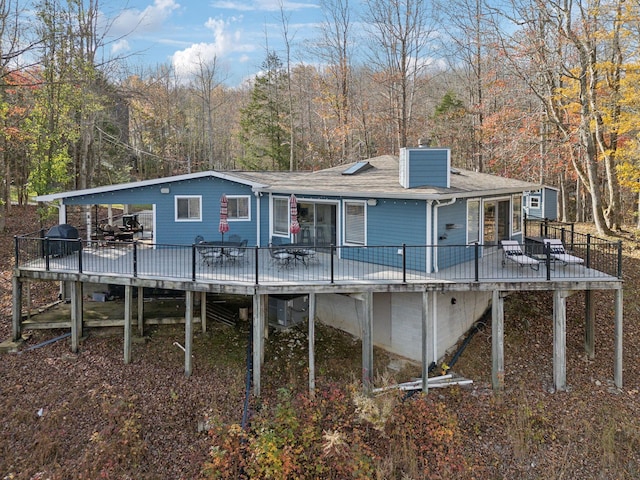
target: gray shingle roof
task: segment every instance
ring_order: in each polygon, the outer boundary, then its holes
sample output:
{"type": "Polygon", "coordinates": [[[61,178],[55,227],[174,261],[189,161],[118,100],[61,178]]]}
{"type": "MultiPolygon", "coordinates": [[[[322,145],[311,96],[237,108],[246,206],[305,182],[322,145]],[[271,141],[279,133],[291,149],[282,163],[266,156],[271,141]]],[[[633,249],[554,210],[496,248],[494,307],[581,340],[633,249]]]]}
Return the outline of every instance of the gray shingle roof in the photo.
{"type": "Polygon", "coordinates": [[[368,160],[373,167],[355,175],[345,175],[341,173],[354,164],[347,164],[313,172],[234,172],[234,175],[267,186],[258,190],[265,192],[336,196],[404,198],[431,199],[447,199],[455,197],[468,197],[505,194],[538,189],[540,185],[533,183],[465,170],[457,169],[451,175],[450,188],[432,187],[427,186],[408,189],[402,187],[399,182],[399,164],[397,156],[385,155],[368,160]]]}

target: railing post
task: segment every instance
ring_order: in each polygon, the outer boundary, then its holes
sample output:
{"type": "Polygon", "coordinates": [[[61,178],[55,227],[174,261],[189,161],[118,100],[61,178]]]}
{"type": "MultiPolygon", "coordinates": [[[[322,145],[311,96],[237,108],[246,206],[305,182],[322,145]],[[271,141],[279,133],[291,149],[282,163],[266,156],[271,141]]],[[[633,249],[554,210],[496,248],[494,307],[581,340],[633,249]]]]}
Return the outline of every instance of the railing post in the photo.
{"type": "Polygon", "coordinates": [[[14,234],[14,252],[15,268],[19,268],[19,243],[18,236],[14,234]]]}
{"type": "Polygon", "coordinates": [[[40,232],[39,239],[40,257],[40,258],[44,258],[45,256],[45,252],[44,248],[45,248],[43,239],[45,238],[46,233],[45,229],[41,229],[40,232]]]}
{"type": "Polygon", "coordinates": [[[623,258],[622,251],[622,242],[620,239],[617,243],[617,254],[617,275],[619,279],[622,279],[622,256],[623,258]]]}
{"type": "Polygon", "coordinates": [[[402,245],[402,263],[403,279],[403,283],[406,283],[406,245],[404,242],[402,245]]]}
{"type": "Polygon", "coordinates": [[[78,270],[80,274],[83,273],[83,265],[82,261],[83,253],[83,244],[82,239],[78,238],[80,239],[77,240],[79,244],[78,255],[78,270]]]}
{"type": "Polygon", "coordinates": [[[334,282],[334,261],[335,245],[331,244],[330,247],[330,283],[333,284],[334,282]]]}
{"type": "Polygon", "coordinates": [[[474,278],[477,283],[479,280],[479,253],[480,251],[479,242],[475,242],[474,245],[474,278]]]}
{"type": "Polygon", "coordinates": [[[523,224],[524,228],[524,236],[526,239],[527,235],[527,218],[528,216],[526,210],[524,213],[524,220],[523,224]]]}
{"type": "Polygon", "coordinates": [[[48,237],[44,238],[45,258],[45,267],[46,271],[50,271],[50,248],[49,244],[50,242],[48,237]]]}
{"type": "Polygon", "coordinates": [[[137,259],[137,241],[133,241],[133,277],[137,277],[138,270],[137,259]]]}
{"type": "Polygon", "coordinates": [[[549,281],[551,280],[551,250],[550,245],[551,244],[547,243],[544,246],[545,259],[546,269],[546,280],[549,281]]]}
{"type": "Polygon", "coordinates": [[[587,235],[587,243],[586,262],[586,267],[590,269],[591,260],[590,255],[591,257],[591,235],[589,232],[587,235]]]}
{"type": "MultiPolygon", "coordinates": [[[[565,236],[565,228],[563,227],[561,227],[561,235],[560,235],[562,243],[566,245],[565,236]]],[[[571,249],[573,249],[573,245],[571,245],[571,249]]]]}
{"type": "Polygon", "coordinates": [[[259,248],[257,245],[255,248],[255,285],[258,285],[259,283],[259,248]]]}
{"type": "Polygon", "coordinates": [[[195,283],[196,277],[196,245],[192,243],[191,254],[191,261],[192,281],[194,281],[195,283]]]}
{"type": "Polygon", "coordinates": [[[572,248],[575,242],[575,224],[573,223],[571,223],[571,242],[572,248]]]}

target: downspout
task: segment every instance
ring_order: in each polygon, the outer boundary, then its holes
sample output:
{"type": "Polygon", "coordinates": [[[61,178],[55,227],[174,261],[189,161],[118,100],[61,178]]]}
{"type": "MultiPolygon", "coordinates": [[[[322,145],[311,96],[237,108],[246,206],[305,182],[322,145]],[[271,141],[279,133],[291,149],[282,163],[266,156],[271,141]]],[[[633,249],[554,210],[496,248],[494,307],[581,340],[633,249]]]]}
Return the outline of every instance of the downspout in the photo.
{"type": "Polygon", "coordinates": [[[256,246],[260,247],[261,241],[261,203],[260,198],[261,200],[261,193],[255,189],[254,194],[256,198],[256,246]]]}
{"type": "Polygon", "coordinates": [[[428,274],[432,272],[432,265],[434,253],[434,249],[432,241],[433,234],[432,229],[433,200],[427,200],[426,203],[427,207],[426,218],[426,266],[425,264],[426,273],[428,274]]]}
{"type": "Polygon", "coordinates": [[[433,271],[438,273],[438,264],[437,260],[438,256],[437,254],[438,236],[438,231],[437,233],[438,225],[438,210],[440,207],[452,205],[457,201],[456,196],[446,203],[442,203],[437,199],[433,209],[433,222],[434,228],[432,232],[434,236],[433,240],[434,250],[437,253],[434,256],[434,260],[433,271]]]}

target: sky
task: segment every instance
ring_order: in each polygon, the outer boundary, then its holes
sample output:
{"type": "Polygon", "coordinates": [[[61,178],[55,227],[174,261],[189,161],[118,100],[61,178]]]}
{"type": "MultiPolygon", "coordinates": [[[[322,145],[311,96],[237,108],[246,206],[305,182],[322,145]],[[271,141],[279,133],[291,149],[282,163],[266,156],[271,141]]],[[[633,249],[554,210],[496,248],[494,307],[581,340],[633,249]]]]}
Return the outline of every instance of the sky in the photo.
{"type": "Polygon", "coordinates": [[[125,56],[129,65],[154,67],[160,64],[173,64],[180,76],[187,75],[200,61],[209,62],[215,57],[222,67],[225,84],[236,85],[255,76],[266,57],[266,45],[275,50],[284,62],[286,57],[283,41],[283,25],[280,7],[282,3],[288,26],[291,48],[299,53],[298,47],[304,40],[318,35],[316,26],[322,21],[322,14],[317,1],[309,0],[114,0],[101,3],[108,34],[106,41],[107,52],[112,56],[125,56]]]}

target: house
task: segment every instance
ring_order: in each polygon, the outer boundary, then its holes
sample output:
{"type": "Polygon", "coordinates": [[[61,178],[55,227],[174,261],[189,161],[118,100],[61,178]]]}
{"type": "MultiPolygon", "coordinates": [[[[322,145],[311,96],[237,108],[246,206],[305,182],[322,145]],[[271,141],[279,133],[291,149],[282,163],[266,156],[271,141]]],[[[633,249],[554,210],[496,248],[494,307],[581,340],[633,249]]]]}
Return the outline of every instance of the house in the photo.
{"type": "Polygon", "coordinates": [[[558,202],[558,189],[550,186],[542,186],[538,189],[524,192],[523,197],[523,210],[527,217],[534,219],[545,219],[553,221],[557,220],[559,207],[558,202]]]}
{"type": "MultiPolygon", "coordinates": [[[[538,255],[535,269],[507,263],[499,244],[503,240],[523,241],[523,194],[541,189],[539,185],[451,167],[449,149],[427,148],[405,148],[398,157],[388,155],[314,172],[205,172],[40,196],[39,202],[55,202],[59,207],[59,224],[66,223],[66,207],[72,205],[86,205],[88,229],[79,254],[56,259],[38,253],[52,239],[17,237],[17,262],[14,280],[14,339],[20,335],[23,280],[63,280],[69,284],[76,317],[69,322],[74,339],[82,327],[82,283],[116,283],[126,288],[125,302],[132,303],[131,289],[152,286],[186,291],[185,372],[191,374],[191,344],[194,294],[202,294],[201,321],[206,329],[206,293],[233,293],[253,296],[254,362],[258,366],[262,360],[268,295],[308,295],[310,332],[315,319],[357,335],[363,341],[363,380],[366,385],[372,378],[373,344],[422,363],[425,377],[428,365],[441,359],[488,308],[492,309],[493,336],[494,386],[500,389],[504,377],[502,304],[509,291],[554,290],[554,378],[558,390],[567,385],[563,333],[566,326],[565,298],[577,291],[587,291],[587,330],[592,332],[594,320],[590,294],[595,290],[612,290],[616,295],[616,324],[622,329],[622,310],[620,269],[608,264],[589,264],[560,268],[538,255]],[[107,252],[91,237],[91,205],[144,205],[152,210],[153,244],[129,242],[107,252]],[[247,241],[242,262],[200,261],[201,238],[212,248],[219,248],[233,234],[247,241]],[[286,249],[286,265],[272,263],[270,244],[301,244],[305,249],[286,249]],[[223,197],[228,233],[219,230],[223,197]],[[311,250],[317,261],[310,265],[305,256],[311,250]]],[[[126,363],[130,359],[131,307],[124,320],[126,363]]],[[[616,384],[621,384],[621,343],[615,359],[616,384]]],[[[617,258],[615,246],[604,245],[602,258],[617,258]]],[[[254,392],[260,393],[260,368],[254,369],[254,392]]],[[[594,354],[592,340],[586,344],[590,355],[594,354]]],[[[313,338],[308,352],[313,365],[313,338]]],[[[139,329],[144,328],[139,305],[139,329]]],[[[314,374],[310,367],[310,387],[314,374]]]]}

